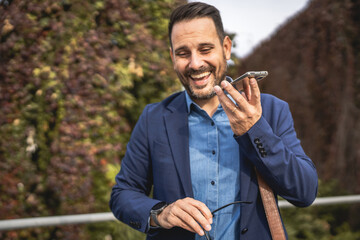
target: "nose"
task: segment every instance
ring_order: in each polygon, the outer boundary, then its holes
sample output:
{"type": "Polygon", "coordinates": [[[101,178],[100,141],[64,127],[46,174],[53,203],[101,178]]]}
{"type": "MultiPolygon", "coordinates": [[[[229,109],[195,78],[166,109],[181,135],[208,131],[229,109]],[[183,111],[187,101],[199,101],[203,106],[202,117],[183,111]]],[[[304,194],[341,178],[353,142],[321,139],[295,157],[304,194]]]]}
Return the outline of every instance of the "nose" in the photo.
{"type": "Polygon", "coordinates": [[[204,62],[201,56],[202,55],[200,55],[196,53],[192,53],[191,56],[189,66],[190,68],[196,70],[201,68],[204,64],[204,62]]]}

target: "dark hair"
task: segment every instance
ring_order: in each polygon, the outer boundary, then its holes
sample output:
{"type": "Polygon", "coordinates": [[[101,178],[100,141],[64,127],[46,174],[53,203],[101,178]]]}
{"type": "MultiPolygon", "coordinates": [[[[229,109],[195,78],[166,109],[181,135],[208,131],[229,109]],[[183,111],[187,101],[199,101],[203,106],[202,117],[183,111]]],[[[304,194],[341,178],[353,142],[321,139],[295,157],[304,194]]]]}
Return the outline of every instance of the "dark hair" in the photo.
{"type": "Polygon", "coordinates": [[[221,43],[223,42],[225,35],[221,18],[219,10],[213,6],[205,3],[199,2],[193,2],[177,7],[171,14],[169,23],[168,27],[169,41],[172,48],[171,36],[173,27],[175,23],[185,20],[190,20],[198,18],[209,17],[213,20],[216,28],[217,33],[221,43]]]}

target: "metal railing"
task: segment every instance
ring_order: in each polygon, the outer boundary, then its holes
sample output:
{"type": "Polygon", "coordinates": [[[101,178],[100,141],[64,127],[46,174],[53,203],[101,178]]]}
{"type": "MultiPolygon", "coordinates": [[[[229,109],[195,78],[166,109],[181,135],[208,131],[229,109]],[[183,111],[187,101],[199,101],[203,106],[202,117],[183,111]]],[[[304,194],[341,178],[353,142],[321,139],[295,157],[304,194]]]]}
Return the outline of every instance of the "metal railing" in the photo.
{"type": "MultiPolygon", "coordinates": [[[[314,202],[313,202],[311,206],[328,205],[341,204],[345,204],[360,203],[360,195],[347,195],[349,196],[344,196],[326,197],[316,198],[314,202]]],[[[282,200],[278,202],[279,207],[282,208],[286,208],[295,207],[295,206],[288,202],[284,200],[282,200]]]]}
{"type": "Polygon", "coordinates": [[[110,211],[106,213],[95,213],[87,214],[69,215],[61,216],[41,217],[25,218],[21,219],[1,220],[0,223],[0,231],[3,230],[19,229],[35,227],[43,227],[61,225],[81,224],[88,223],[92,223],[117,220],[110,211]]]}
{"type": "MultiPolygon", "coordinates": [[[[37,227],[43,227],[60,225],[81,224],[94,223],[98,222],[111,221],[115,221],[116,219],[110,211],[106,213],[96,213],[88,214],[70,215],[60,216],[42,217],[26,218],[22,219],[0,220],[0,230],[11,230],[28,228],[37,227]]],[[[360,203],[360,195],[351,195],[347,196],[327,197],[317,198],[311,206],[327,205],[340,204],[345,204],[360,203]]],[[[293,205],[282,199],[279,203],[279,208],[285,208],[294,207],[293,205]]]]}

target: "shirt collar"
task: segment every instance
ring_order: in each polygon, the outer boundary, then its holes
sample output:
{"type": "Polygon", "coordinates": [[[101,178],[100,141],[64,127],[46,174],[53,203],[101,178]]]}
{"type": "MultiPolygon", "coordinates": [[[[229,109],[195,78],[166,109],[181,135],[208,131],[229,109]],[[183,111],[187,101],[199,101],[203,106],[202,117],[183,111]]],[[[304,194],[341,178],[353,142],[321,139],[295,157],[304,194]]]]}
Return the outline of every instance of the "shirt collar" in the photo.
{"type": "Polygon", "coordinates": [[[191,98],[185,89],[186,102],[187,108],[187,112],[189,115],[191,111],[191,107],[192,105],[196,105],[196,104],[191,98]]]}

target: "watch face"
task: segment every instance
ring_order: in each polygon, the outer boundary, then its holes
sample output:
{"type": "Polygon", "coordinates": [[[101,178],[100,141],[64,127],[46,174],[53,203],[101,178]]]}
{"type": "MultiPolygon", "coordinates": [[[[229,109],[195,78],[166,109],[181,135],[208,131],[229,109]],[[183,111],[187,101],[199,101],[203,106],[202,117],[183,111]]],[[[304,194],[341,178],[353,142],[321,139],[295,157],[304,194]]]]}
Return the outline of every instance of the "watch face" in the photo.
{"type": "Polygon", "coordinates": [[[151,209],[151,210],[155,211],[160,209],[166,205],[166,203],[165,202],[161,202],[157,204],[151,209]]]}

